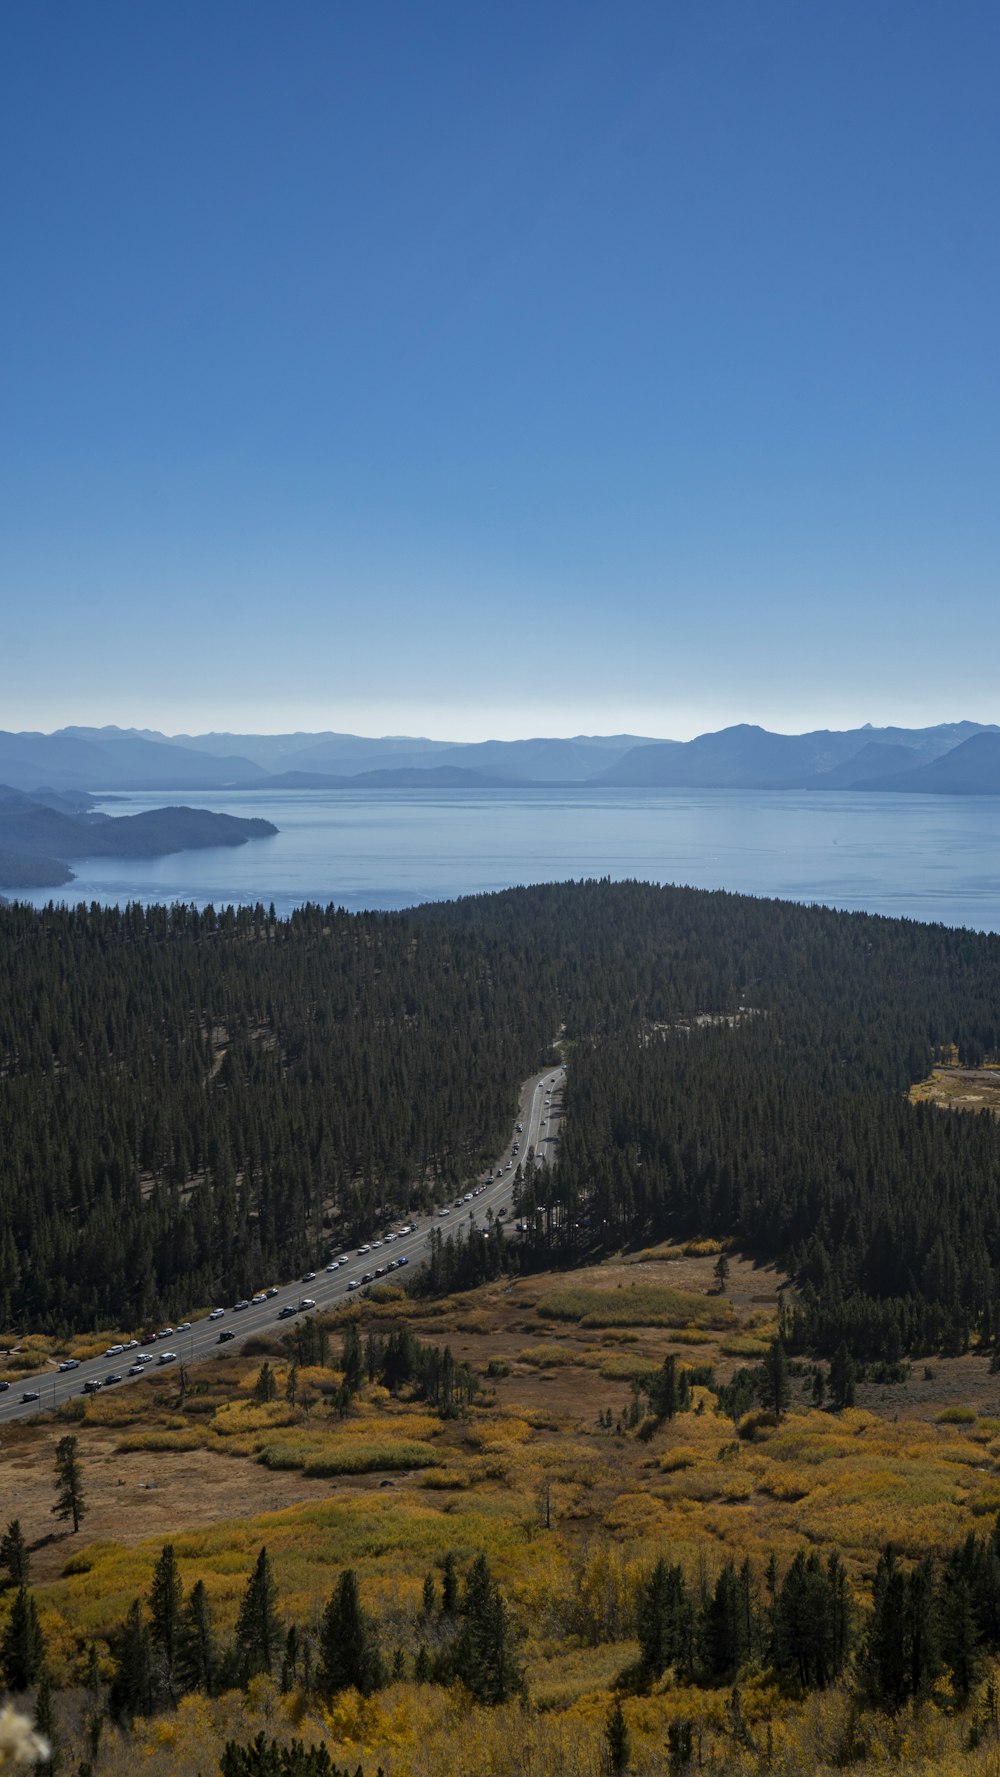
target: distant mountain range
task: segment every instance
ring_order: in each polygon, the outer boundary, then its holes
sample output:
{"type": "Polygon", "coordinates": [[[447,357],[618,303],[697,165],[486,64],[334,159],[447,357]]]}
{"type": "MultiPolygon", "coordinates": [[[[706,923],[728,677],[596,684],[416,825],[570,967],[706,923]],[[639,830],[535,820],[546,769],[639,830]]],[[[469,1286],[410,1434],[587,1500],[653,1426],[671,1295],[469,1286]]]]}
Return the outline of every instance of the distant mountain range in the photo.
{"type": "Polygon", "coordinates": [[[965,721],[918,729],[872,727],[784,736],[744,723],[682,743],[627,734],[458,744],[408,736],[369,738],[343,733],[262,735],[222,733],[168,736],[147,730],[69,727],[50,734],[0,732],[0,781],[30,793],[45,785],[56,792],[285,790],[294,788],[453,789],[548,787],[894,791],[960,795],[1000,794],[1000,727],[965,721]]]}
{"type": "Polygon", "coordinates": [[[8,889],[59,886],[73,879],[68,860],[101,856],[154,857],[189,849],[241,845],[250,839],[274,835],[278,830],[271,822],[256,818],[247,819],[201,809],[171,807],[114,817],[89,811],[90,798],[82,793],[41,792],[33,797],[0,783],[0,886],[8,889]]]}

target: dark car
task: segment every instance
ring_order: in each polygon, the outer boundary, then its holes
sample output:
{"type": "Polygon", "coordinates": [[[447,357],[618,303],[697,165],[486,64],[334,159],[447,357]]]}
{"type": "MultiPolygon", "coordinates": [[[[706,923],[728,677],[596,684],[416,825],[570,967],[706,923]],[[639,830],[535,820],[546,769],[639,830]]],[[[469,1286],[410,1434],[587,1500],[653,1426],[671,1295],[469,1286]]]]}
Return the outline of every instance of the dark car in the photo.
{"type": "Polygon", "coordinates": [[[367,1272],[362,1275],[361,1283],[368,1284],[373,1281],[373,1275],[371,1272],[367,1272]]]}
{"type": "Polygon", "coordinates": [[[82,1392],[85,1394],[92,1394],[98,1392],[101,1387],[101,1383],[96,1379],[91,1379],[85,1382],[82,1392]]]}
{"type": "Polygon", "coordinates": [[[218,1343],[227,1342],[235,1338],[235,1333],[231,1330],[223,1330],[218,1337],[218,1343]]]}
{"type": "Polygon", "coordinates": [[[38,1391],[29,1391],[22,1392],[21,1399],[22,1403],[34,1402],[40,1400],[40,1395],[38,1391]]]}
{"type": "Polygon", "coordinates": [[[103,1380],[105,1386],[111,1385],[122,1381],[122,1374],[115,1372],[111,1372],[103,1380]]]}
{"type": "Polygon", "coordinates": [[[307,1271],[302,1277],[301,1282],[310,1282],[315,1280],[316,1274],[314,1271],[307,1271]]]}
{"type": "Polygon", "coordinates": [[[286,1304],[279,1312],[277,1319],[283,1320],[294,1316],[298,1311],[292,1304],[286,1304]]]}
{"type": "Polygon", "coordinates": [[[0,1381],[0,1392],[4,1392],[10,1389],[10,1383],[7,1381],[0,1381]]]}

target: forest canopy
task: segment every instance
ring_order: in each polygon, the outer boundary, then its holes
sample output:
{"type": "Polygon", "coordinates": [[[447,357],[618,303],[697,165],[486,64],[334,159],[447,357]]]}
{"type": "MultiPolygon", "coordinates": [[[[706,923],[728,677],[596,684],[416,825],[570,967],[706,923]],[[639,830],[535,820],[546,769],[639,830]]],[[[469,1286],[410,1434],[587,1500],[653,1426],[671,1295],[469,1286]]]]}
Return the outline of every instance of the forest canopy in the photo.
{"type": "Polygon", "coordinates": [[[282,920],[270,908],[0,908],[0,1248],[4,1325],[135,1324],[293,1271],[387,1214],[430,1204],[495,1154],[508,1136],[520,1080],[561,1046],[570,1063],[561,1161],[521,1189],[535,1244],[596,1248],[676,1229],[727,1235],[785,1258],[802,1286],[801,1332],[825,1342],[845,1336],[856,1350],[963,1336],[994,1311],[1000,1248],[1000,1127],[990,1118],[951,1115],[906,1101],[908,1088],[944,1056],[976,1064],[998,1052],[1000,938],[708,891],[603,881],[527,888],[385,915],[307,907],[282,920]]]}

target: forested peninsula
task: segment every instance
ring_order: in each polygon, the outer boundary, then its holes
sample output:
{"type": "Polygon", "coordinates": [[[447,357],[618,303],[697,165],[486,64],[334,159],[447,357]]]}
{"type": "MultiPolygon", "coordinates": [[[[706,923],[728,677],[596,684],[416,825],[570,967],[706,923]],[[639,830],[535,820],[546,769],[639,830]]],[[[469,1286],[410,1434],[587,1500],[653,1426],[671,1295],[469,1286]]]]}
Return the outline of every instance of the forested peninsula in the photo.
{"type": "Polygon", "coordinates": [[[92,810],[93,797],[81,792],[38,791],[30,796],[0,783],[0,888],[56,887],[74,879],[68,860],[99,857],[150,858],[185,850],[241,845],[252,839],[273,836],[278,830],[269,820],[239,817],[204,809],[173,805],[130,815],[113,816],[92,810]]]}
{"type": "Polygon", "coordinates": [[[431,1205],[495,1152],[510,1123],[519,1081],[560,1043],[569,1063],[567,1120],[559,1165],[520,1187],[531,1236],[501,1253],[498,1238],[452,1256],[465,1282],[500,1264],[550,1263],[672,1232],[733,1236],[749,1249],[781,1257],[798,1283],[798,1334],[828,1348],[845,1337],[858,1354],[952,1340],[996,1326],[1000,1257],[1000,1125],[908,1101],[908,1089],[944,1057],[980,1062],[998,1053],[1000,940],[991,936],[718,893],[604,881],[530,888],[387,915],[308,907],[281,921],[262,907],[199,912],[189,907],[0,909],[5,966],[0,994],[0,1248],[4,1326],[126,1325],[255,1286],[263,1274],[288,1275],[384,1213],[431,1205]]]}

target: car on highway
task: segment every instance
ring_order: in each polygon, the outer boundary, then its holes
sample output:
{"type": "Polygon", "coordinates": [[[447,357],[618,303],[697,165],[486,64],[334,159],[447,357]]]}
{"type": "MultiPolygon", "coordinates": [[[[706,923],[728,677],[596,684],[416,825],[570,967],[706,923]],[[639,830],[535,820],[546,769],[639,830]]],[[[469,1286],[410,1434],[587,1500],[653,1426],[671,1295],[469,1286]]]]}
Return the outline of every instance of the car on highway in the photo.
{"type": "Polygon", "coordinates": [[[175,1332],[180,1333],[191,1330],[191,1323],[187,1321],[180,1322],[175,1330],[175,1332]]]}
{"type": "Polygon", "coordinates": [[[326,1267],[327,1272],[331,1273],[338,1270],[340,1267],[340,1260],[332,1260],[326,1267]]]}
{"type": "Polygon", "coordinates": [[[361,1280],[362,1284],[369,1284],[374,1281],[373,1273],[367,1272],[362,1275],[361,1280]]]}
{"type": "Polygon", "coordinates": [[[359,1286],[359,1280],[355,1279],[348,1280],[347,1288],[350,1291],[356,1290],[359,1286]]]}
{"type": "Polygon", "coordinates": [[[154,1362],[154,1358],[152,1353],[141,1353],[135,1360],[137,1366],[142,1368],[154,1362]]]}
{"type": "Polygon", "coordinates": [[[266,1301],[267,1297],[265,1292],[261,1291],[255,1293],[251,1299],[251,1305],[257,1305],[266,1301]]]}
{"type": "Polygon", "coordinates": [[[163,1365],[178,1361],[176,1353],[171,1351],[165,1351],[160,1353],[157,1360],[159,1365],[163,1365]]]}
{"type": "Polygon", "coordinates": [[[208,1317],[210,1321],[215,1321],[223,1317],[225,1313],[225,1309],[220,1307],[212,1310],[208,1317]]]}
{"type": "Polygon", "coordinates": [[[438,1215],[442,1217],[450,1215],[450,1210],[446,1205],[438,1209],[438,1215]]]}
{"type": "Polygon", "coordinates": [[[156,1339],[163,1339],[173,1337],[175,1329],[171,1326],[165,1328],[160,1330],[156,1335],[156,1339]]]}
{"type": "Polygon", "coordinates": [[[385,1239],[385,1243],[389,1243],[395,1241],[396,1237],[395,1233],[391,1232],[386,1234],[385,1239]]]}
{"type": "Polygon", "coordinates": [[[313,1271],[307,1271],[301,1278],[301,1282],[310,1282],[315,1280],[317,1274],[313,1271]]]}
{"type": "Polygon", "coordinates": [[[293,1317],[299,1310],[292,1304],[286,1304],[279,1312],[277,1319],[282,1320],[293,1317]]]}
{"type": "Polygon", "coordinates": [[[106,1350],[105,1355],[118,1355],[123,1353],[124,1349],[124,1345],[119,1343],[113,1345],[106,1350]]]}
{"type": "Polygon", "coordinates": [[[59,1363],[58,1367],[59,1373],[63,1373],[74,1370],[80,1366],[80,1360],[69,1358],[59,1363]]]}
{"type": "Polygon", "coordinates": [[[96,1379],[90,1379],[84,1383],[82,1392],[85,1394],[93,1394],[99,1391],[102,1385],[100,1381],[96,1379]]]}
{"type": "Polygon", "coordinates": [[[369,1244],[364,1244],[358,1248],[358,1256],[364,1255],[370,1252],[371,1248],[369,1244]]]}
{"type": "Polygon", "coordinates": [[[21,1403],[27,1403],[34,1402],[40,1400],[40,1395],[38,1391],[29,1390],[21,1393],[21,1403]]]}
{"type": "Polygon", "coordinates": [[[397,1266],[404,1266],[409,1264],[409,1255],[400,1255],[396,1261],[397,1266]]]}
{"type": "Polygon", "coordinates": [[[155,1343],[158,1335],[154,1332],[149,1332],[143,1336],[140,1342],[143,1346],[155,1343]]]}
{"type": "Polygon", "coordinates": [[[0,1392],[5,1392],[9,1390],[10,1386],[9,1381],[0,1381],[0,1392]]]}
{"type": "Polygon", "coordinates": [[[250,1308],[250,1300],[245,1299],[241,1299],[233,1305],[233,1312],[240,1311],[250,1308]]]}
{"type": "Polygon", "coordinates": [[[128,1376],[140,1376],[145,1374],[145,1366],[137,1362],[128,1369],[128,1376]]]}
{"type": "Polygon", "coordinates": [[[304,1311],[316,1307],[316,1303],[314,1299],[303,1296],[298,1305],[299,1311],[304,1311]]]}
{"type": "Polygon", "coordinates": [[[106,1386],[122,1382],[122,1375],[118,1372],[112,1372],[103,1378],[103,1385],[106,1386]]]}
{"type": "Polygon", "coordinates": [[[235,1339],[235,1335],[234,1331],[230,1329],[221,1331],[218,1337],[218,1343],[223,1343],[235,1339]]]}

